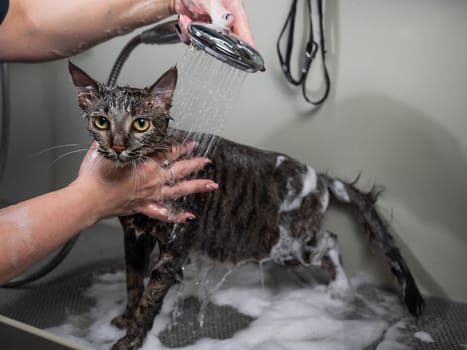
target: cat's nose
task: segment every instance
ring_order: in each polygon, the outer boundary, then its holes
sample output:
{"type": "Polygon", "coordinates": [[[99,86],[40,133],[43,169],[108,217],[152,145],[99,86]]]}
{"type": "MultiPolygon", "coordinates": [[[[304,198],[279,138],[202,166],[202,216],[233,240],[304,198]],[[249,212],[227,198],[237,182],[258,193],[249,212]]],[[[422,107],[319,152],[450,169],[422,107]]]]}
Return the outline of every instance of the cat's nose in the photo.
{"type": "Polygon", "coordinates": [[[117,154],[120,154],[125,148],[125,146],[121,145],[113,145],[112,148],[117,154]]]}

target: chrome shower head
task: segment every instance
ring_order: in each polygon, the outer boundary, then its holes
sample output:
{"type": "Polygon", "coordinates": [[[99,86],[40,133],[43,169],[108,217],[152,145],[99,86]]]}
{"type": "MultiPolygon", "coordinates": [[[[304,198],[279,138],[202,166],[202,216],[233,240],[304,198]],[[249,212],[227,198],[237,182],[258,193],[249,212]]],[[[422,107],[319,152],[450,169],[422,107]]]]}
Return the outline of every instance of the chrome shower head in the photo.
{"type": "Polygon", "coordinates": [[[240,39],[222,32],[215,27],[196,23],[192,23],[188,26],[188,30],[191,41],[195,48],[202,50],[219,60],[236,68],[248,72],[265,71],[264,62],[258,51],[245,42],[240,39]]]}

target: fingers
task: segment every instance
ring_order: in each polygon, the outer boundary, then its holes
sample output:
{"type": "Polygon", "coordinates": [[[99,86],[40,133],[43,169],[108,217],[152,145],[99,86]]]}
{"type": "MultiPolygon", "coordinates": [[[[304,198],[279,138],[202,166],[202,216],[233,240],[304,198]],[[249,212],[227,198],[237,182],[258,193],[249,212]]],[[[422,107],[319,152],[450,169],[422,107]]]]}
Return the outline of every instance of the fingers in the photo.
{"type": "Polygon", "coordinates": [[[184,160],[180,160],[172,164],[166,172],[167,180],[175,180],[182,179],[191,174],[202,169],[208,164],[212,162],[208,158],[199,157],[193,158],[184,160]]]}
{"type": "Polygon", "coordinates": [[[185,212],[181,212],[183,213],[178,213],[170,215],[168,217],[167,221],[177,223],[187,223],[196,221],[196,217],[191,213],[185,212]]]}
{"type": "Polygon", "coordinates": [[[188,26],[192,21],[190,17],[186,15],[181,15],[181,13],[178,17],[178,21],[179,27],[181,32],[182,40],[185,44],[190,44],[190,40],[188,32],[188,26]]]}
{"type": "Polygon", "coordinates": [[[190,153],[199,144],[196,142],[191,142],[186,144],[174,146],[171,152],[167,154],[164,160],[159,157],[155,158],[153,162],[145,162],[140,165],[140,174],[144,174],[141,179],[149,179],[154,178],[154,173],[155,171],[158,175],[159,190],[163,185],[168,185],[172,186],[189,175],[201,170],[212,161],[204,157],[197,157],[175,161],[177,159],[190,153]]]}
{"type": "MultiPolygon", "coordinates": [[[[158,196],[158,200],[168,200],[198,192],[210,192],[218,189],[218,184],[211,180],[199,179],[181,182],[172,187],[168,186],[164,186],[161,191],[160,196],[158,196]]],[[[149,202],[141,208],[138,212],[158,220],[166,222],[185,223],[196,220],[196,218],[194,214],[187,212],[174,213],[169,210],[168,207],[160,202],[149,202]]]]}
{"type": "Polygon", "coordinates": [[[230,31],[235,35],[249,44],[253,47],[257,47],[255,43],[242,1],[240,0],[199,0],[195,1],[179,0],[175,2],[175,10],[179,15],[179,24],[182,34],[182,38],[185,43],[189,44],[190,40],[188,34],[188,26],[193,20],[207,23],[211,22],[221,27],[230,31]]]}
{"type": "Polygon", "coordinates": [[[181,145],[177,145],[173,146],[171,151],[168,155],[168,160],[173,161],[183,156],[191,153],[198,145],[198,143],[193,141],[194,142],[189,142],[185,144],[181,145]]]}
{"type": "Polygon", "coordinates": [[[196,216],[191,213],[186,212],[174,213],[167,209],[163,202],[173,200],[179,197],[201,192],[210,192],[218,189],[219,188],[218,184],[211,180],[199,179],[195,180],[185,181],[173,186],[164,186],[157,197],[157,202],[150,202],[142,209],[142,213],[162,221],[179,222],[185,222],[188,220],[194,220],[196,216]]]}
{"type": "Polygon", "coordinates": [[[204,192],[210,192],[218,189],[219,185],[215,182],[211,180],[207,179],[197,179],[193,180],[189,180],[178,183],[173,186],[165,186],[161,189],[161,193],[160,195],[162,200],[173,199],[195,193],[204,192]]]}
{"type": "Polygon", "coordinates": [[[207,23],[210,21],[208,13],[209,4],[208,3],[209,0],[197,0],[193,1],[185,0],[175,0],[175,10],[178,15],[178,22],[181,33],[181,36],[184,43],[190,44],[190,39],[188,33],[188,26],[193,20],[207,23]]]}
{"type": "Polygon", "coordinates": [[[153,202],[151,202],[142,207],[139,211],[143,214],[158,220],[165,221],[167,221],[169,215],[169,211],[167,207],[161,204],[153,202]]]}
{"type": "Polygon", "coordinates": [[[209,159],[199,157],[186,160],[181,160],[174,163],[167,169],[164,170],[167,185],[161,187],[157,192],[154,197],[155,202],[151,201],[143,206],[139,211],[143,214],[159,220],[164,221],[180,223],[184,223],[192,221],[196,219],[192,213],[185,212],[177,213],[172,212],[161,202],[168,201],[181,197],[195,193],[204,192],[210,192],[218,189],[219,185],[211,179],[198,179],[176,182],[176,180],[182,179],[193,172],[203,169],[205,165],[211,162],[209,159]]]}
{"type": "Polygon", "coordinates": [[[230,27],[232,28],[232,33],[241,39],[246,42],[254,48],[256,48],[256,46],[250,26],[247,16],[241,1],[228,1],[228,7],[230,11],[234,14],[230,27]]]}
{"type": "Polygon", "coordinates": [[[191,213],[187,212],[175,213],[171,213],[169,209],[165,206],[161,204],[157,203],[150,203],[141,208],[140,212],[145,215],[158,220],[166,222],[183,223],[187,223],[196,220],[195,216],[191,213]]]}
{"type": "Polygon", "coordinates": [[[220,1],[212,1],[209,10],[209,14],[211,18],[212,23],[219,26],[224,29],[230,31],[234,20],[234,16],[232,12],[223,6],[220,1]]]}

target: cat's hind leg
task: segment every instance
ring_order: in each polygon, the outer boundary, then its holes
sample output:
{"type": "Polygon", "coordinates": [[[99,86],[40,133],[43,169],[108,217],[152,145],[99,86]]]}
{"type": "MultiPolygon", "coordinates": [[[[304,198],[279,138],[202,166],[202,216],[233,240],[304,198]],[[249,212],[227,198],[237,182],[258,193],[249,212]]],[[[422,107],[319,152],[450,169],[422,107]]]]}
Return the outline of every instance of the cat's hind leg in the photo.
{"type": "Polygon", "coordinates": [[[128,327],[129,323],[133,316],[144,290],[144,279],[148,266],[149,258],[155,244],[154,238],[149,234],[139,232],[137,227],[131,217],[120,218],[124,232],[124,243],[125,255],[126,275],[127,297],[127,304],[123,314],[112,319],[111,324],[121,329],[128,327]]]}
{"type": "Polygon", "coordinates": [[[353,297],[353,291],[349,280],[343,267],[342,258],[336,235],[328,231],[324,230],[319,232],[313,258],[313,265],[318,265],[325,269],[329,276],[330,280],[328,287],[328,291],[332,297],[335,297],[344,300],[351,300],[353,297]]]}

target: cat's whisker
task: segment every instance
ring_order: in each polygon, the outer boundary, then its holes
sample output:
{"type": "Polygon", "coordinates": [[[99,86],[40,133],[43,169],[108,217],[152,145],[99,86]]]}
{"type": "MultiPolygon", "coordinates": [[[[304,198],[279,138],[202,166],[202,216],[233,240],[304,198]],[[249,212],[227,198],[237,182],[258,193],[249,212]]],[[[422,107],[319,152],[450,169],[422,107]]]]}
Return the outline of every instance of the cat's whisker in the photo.
{"type": "Polygon", "coordinates": [[[88,150],[88,148],[81,148],[83,149],[79,149],[68,152],[56,158],[49,166],[49,168],[53,166],[56,162],[62,159],[67,156],[77,153],[82,152],[87,152],[88,150]]]}
{"type": "Polygon", "coordinates": [[[44,154],[51,151],[62,148],[75,147],[82,147],[85,145],[81,144],[61,144],[63,145],[58,145],[50,147],[35,153],[29,155],[29,158],[34,158],[44,154]]]}
{"type": "Polygon", "coordinates": [[[141,155],[139,160],[141,164],[145,161],[151,161],[157,164],[157,165],[161,165],[160,164],[158,161],[151,157],[145,155],[141,155]]]}

